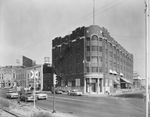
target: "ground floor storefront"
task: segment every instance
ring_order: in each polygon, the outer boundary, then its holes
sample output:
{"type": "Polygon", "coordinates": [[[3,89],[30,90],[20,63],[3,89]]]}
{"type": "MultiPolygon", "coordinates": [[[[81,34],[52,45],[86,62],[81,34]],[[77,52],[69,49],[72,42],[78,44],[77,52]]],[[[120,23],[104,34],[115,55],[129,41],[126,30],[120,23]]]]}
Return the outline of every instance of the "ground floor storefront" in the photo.
{"type": "Polygon", "coordinates": [[[84,74],[84,76],[80,78],[78,77],[71,80],[65,81],[61,81],[60,86],[57,86],[58,89],[67,90],[67,91],[76,89],[77,90],[83,93],[84,94],[108,94],[117,92],[122,90],[123,89],[130,89],[128,88],[132,85],[130,81],[125,78],[121,77],[121,78],[116,75],[105,75],[101,73],[87,73],[89,74],[84,74]]]}

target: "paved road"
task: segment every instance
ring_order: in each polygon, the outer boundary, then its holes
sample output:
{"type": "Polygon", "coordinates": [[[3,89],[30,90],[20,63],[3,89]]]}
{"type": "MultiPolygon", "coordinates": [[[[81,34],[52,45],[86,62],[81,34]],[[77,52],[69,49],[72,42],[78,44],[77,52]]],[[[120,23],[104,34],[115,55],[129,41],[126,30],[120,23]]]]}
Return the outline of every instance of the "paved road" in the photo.
{"type": "MultiPolygon", "coordinates": [[[[96,97],[80,96],[82,97],[74,96],[60,95],[56,95],[56,111],[60,112],[69,113],[75,115],[79,117],[144,117],[145,115],[145,102],[140,98],[131,98],[113,97],[96,97]]],[[[48,96],[50,97],[46,100],[40,100],[36,102],[36,106],[38,106],[46,109],[52,111],[53,107],[53,96],[51,95],[48,96]]],[[[1,96],[5,97],[4,95],[1,96]]]]}
{"type": "MultiPolygon", "coordinates": [[[[143,100],[138,98],[128,98],[110,97],[89,97],[85,96],[79,97],[69,96],[57,95],[56,102],[56,110],[59,111],[66,113],[71,113],[80,117],[121,117],[144,117],[145,113],[145,104],[143,100]]],[[[47,101],[39,101],[38,100],[37,105],[51,110],[53,106],[53,100],[52,95],[50,95],[47,101]]]]}

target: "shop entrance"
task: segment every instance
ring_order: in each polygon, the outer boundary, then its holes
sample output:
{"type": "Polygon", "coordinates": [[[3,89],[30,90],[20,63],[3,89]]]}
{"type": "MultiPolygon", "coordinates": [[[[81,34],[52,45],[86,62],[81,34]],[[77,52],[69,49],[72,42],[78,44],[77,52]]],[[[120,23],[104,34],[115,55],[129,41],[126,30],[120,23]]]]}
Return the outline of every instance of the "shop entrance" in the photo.
{"type": "Polygon", "coordinates": [[[96,92],[96,83],[91,83],[91,92],[96,92]]]}

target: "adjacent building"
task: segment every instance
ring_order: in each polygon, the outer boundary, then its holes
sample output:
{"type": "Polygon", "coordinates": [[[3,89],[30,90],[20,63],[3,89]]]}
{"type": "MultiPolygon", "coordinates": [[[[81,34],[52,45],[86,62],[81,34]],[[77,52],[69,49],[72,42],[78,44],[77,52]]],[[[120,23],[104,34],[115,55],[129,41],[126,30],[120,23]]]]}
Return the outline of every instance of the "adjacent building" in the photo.
{"type": "Polygon", "coordinates": [[[96,25],[92,25],[88,27],[80,27],[73,31],[71,32],[73,33],[64,37],[56,37],[56,38],[52,40],[52,63],[58,77],[58,82],[57,86],[60,88],[69,89],[78,89],[78,90],[83,92],[84,93],[99,93],[114,92],[118,89],[124,89],[129,88],[133,81],[133,55],[126,50],[116,41],[112,38],[107,30],[96,25]]]}
{"type": "Polygon", "coordinates": [[[15,80],[16,82],[16,70],[17,66],[4,66],[0,68],[0,87],[13,87],[14,85],[15,80]]]}

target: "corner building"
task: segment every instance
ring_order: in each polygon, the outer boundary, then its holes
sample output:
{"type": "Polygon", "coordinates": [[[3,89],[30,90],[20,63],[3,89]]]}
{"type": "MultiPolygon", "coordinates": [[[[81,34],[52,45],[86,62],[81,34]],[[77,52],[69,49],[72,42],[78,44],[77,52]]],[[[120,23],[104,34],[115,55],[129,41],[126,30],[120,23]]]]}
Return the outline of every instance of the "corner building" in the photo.
{"type": "Polygon", "coordinates": [[[56,73],[58,77],[58,82],[57,86],[58,88],[70,90],[71,89],[78,89],[78,90],[83,92],[84,93],[94,93],[103,94],[109,92],[109,93],[114,92],[121,89],[126,89],[130,88],[133,81],[133,55],[128,52],[116,41],[112,38],[107,30],[96,25],[92,25],[88,27],[80,27],[73,31],[71,32],[73,33],[64,37],[56,37],[56,38],[52,40],[52,63],[55,69],[56,73]]]}

